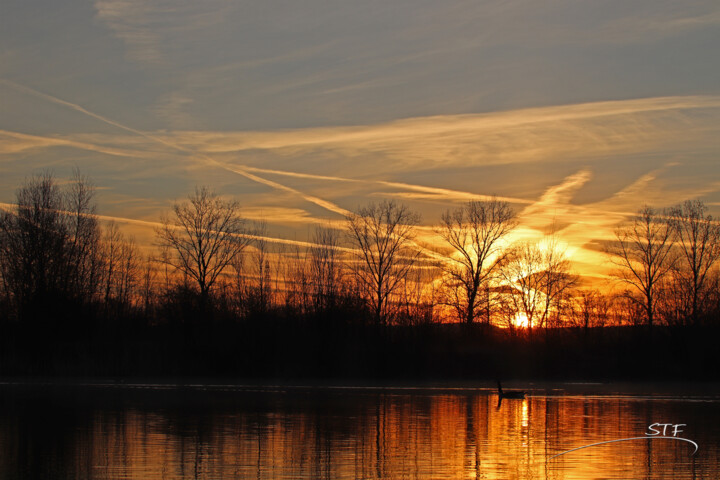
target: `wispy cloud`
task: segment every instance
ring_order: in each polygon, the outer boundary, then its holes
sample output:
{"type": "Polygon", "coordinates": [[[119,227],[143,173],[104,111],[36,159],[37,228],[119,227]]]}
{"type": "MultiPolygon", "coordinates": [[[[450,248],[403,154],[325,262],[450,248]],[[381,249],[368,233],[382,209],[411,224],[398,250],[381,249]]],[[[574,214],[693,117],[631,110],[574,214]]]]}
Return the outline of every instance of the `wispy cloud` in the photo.
{"type": "Polygon", "coordinates": [[[546,190],[537,202],[535,202],[524,210],[524,214],[531,215],[546,211],[549,208],[556,206],[568,204],[577,190],[587,183],[592,178],[592,173],[588,170],[582,170],[567,177],[559,184],[551,187],[546,190]]]}
{"type": "Polygon", "coordinates": [[[104,116],[91,111],[78,104],[67,101],[6,79],[0,78],[0,83],[25,94],[30,95],[55,104],[68,108],[106,124],[162,144],[166,146],[179,150],[184,150],[175,144],[166,141],[161,138],[123,124],[104,116]]]}
{"type": "Polygon", "coordinates": [[[193,101],[192,99],[178,91],[174,91],[159,98],[153,108],[155,115],[161,119],[169,128],[176,129],[187,129],[197,127],[198,122],[188,111],[187,107],[192,105],[193,101]]]}
{"type": "Polygon", "coordinates": [[[123,41],[127,50],[127,57],[132,61],[158,67],[169,66],[168,54],[178,36],[187,38],[189,33],[202,29],[210,29],[223,22],[225,12],[230,3],[226,1],[210,0],[200,5],[195,2],[163,0],[149,2],[142,0],[97,0],[94,4],[97,19],[111,29],[117,37],[123,41]]]}
{"type": "Polygon", "coordinates": [[[658,37],[665,37],[688,31],[709,27],[715,27],[720,25],[720,7],[708,4],[687,8],[688,4],[678,8],[655,12],[649,15],[617,19],[602,26],[598,31],[605,42],[626,43],[632,41],[646,43],[658,37]]]}
{"type": "MultiPolygon", "coordinates": [[[[488,133],[500,134],[504,131],[532,127],[552,126],[557,127],[569,122],[589,121],[631,116],[657,112],[681,112],[685,110],[720,108],[720,96],[686,96],[682,97],[665,97],[589,103],[516,110],[473,115],[438,116],[406,119],[383,124],[357,127],[331,127],[265,132],[176,132],[179,142],[207,153],[238,152],[246,150],[271,150],[291,148],[342,145],[354,146],[363,145],[369,150],[387,145],[394,145],[403,150],[408,149],[411,145],[426,146],[444,138],[455,147],[459,141],[466,143],[482,143],[490,141],[481,135],[488,133]]],[[[645,120],[639,117],[632,120],[639,122],[645,120]]],[[[527,160],[521,157],[518,162],[527,160]]]]}
{"type": "Polygon", "coordinates": [[[279,183],[258,176],[250,173],[241,168],[229,166],[225,166],[225,168],[231,171],[257,182],[268,186],[275,189],[285,191],[296,195],[309,202],[317,205],[330,211],[338,214],[344,216],[348,215],[350,212],[331,202],[315,196],[306,194],[298,190],[279,183]]]}
{"type": "Polygon", "coordinates": [[[469,201],[473,200],[480,201],[489,200],[495,198],[502,201],[507,201],[511,203],[532,203],[532,201],[526,199],[506,197],[499,197],[492,195],[485,195],[456,190],[398,182],[385,181],[381,180],[357,179],[336,176],[320,175],[278,170],[259,168],[255,167],[243,166],[243,170],[254,172],[270,174],[302,179],[313,180],[371,185],[377,185],[395,188],[401,190],[409,190],[415,193],[396,193],[386,192],[388,196],[400,196],[406,198],[413,198],[439,200],[462,201],[469,201]]]}
{"type": "Polygon", "coordinates": [[[58,137],[52,137],[26,134],[4,130],[0,130],[0,154],[16,154],[30,150],[45,149],[53,147],[66,147],[124,157],[149,157],[153,154],[144,151],[126,148],[116,148],[109,146],[79,141],[58,137]]]}
{"type": "MultiPolygon", "coordinates": [[[[119,129],[118,135],[83,133],[61,136],[0,132],[0,152],[10,157],[29,151],[66,147],[119,156],[160,159],[172,167],[162,173],[189,182],[196,173],[214,172],[222,185],[233,185],[233,178],[243,178],[273,192],[252,195],[247,215],[254,218],[268,212],[266,219],[287,231],[333,219],[339,228],[352,205],[368,201],[369,196],[399,196],[424,209],[430,201],[449,208],[461,201],[488,199],[493,194],[522,208],[515,240],[535,240],[553,229],[573,251],[574,258],[586,265],[597,264],[596,242],[612,237],[614,227],[646,202],[662,206],[719,190],[720,180],[715,174],[693,179],[686,185],[674,179],[683,159],[667,160],[692,147],[697,157],[708,161],[720,132],[720,96],[665,97],[515,110],[485,114],[423,117],[373,125],[257,132],[171,131],[142,131],[79,105],[6,80],[2,82],[15,90],[67,108],[119,129]],[[619,186],[597,186],[609,173],[606,168],[620,168],[613,176],[629,179],[619,186]],[[635,164],[604,167],[606,158],[635,158],[635,164]],[[553,165],[562,166],[543,181],[544,189],[533,176],[553,165]],[[496,169],[499,182],[487,178],[487,168],[496,169]],[[535,186],[531,191],[516,188],[524,182],[535,186]],[[453,188],[447,188],[438,176],[447,176],[453,188]],[[583,199],[594,189],[594,200],[583,199]],[[310,204],[324,211],[311,213],[310,204]],[[233,172],[232,177],[219,172],[233,172]]],[[[430,225],[437,219],[429,215],[419,232],[418,245],[431,258],[437,237],[430,225]]],[[[128,224],[149,226],[153,221],[125,219],[128,224]]],[[[153,176],[150,169],[137,175],[153,176]]]]}
{"type": "Polygon", "coordinates": [[[563,223],[577,221],[578,217],[578,208],[569,204],[578,190],[584,186],[592,177],[592,173],[588,170],[582,170],[563,179],[561,183],[548,187],[538,200],[529,205],[518,214],[522,226],[527,229],[531,229],[541,233],[549,233],[548,230],[555,228],[558,221],[563,223]]]}
{"type": "Polygon", "coordinates": [[[20,91],[63,106],[70,108],[99,121],[116,127],[161,144],[174,150],[193,155],[207,166],[215,166],[243,176],[258,183],[268,186],[275,189],[295,194],[309,202],[313,203],[335,213],[345,216],[350,212],[333,203],[315,196],[306,194],[300,191],[273,181],[265,179],[250,173],[239,167],[227,165],[201,153],[196,154],[194,149],[184,146],[172,139],[167,139],[160,135],[150,134],[125,125],[103,116],[90,111],[81,106],[7,80],[0,79],[0,81],[20,91]]]}
{"type": "Polygon", "coordinates": [[[128,50],[127,55],[132,60],[144,63],[158,64],[163,62],[159,35],[153,31],[149,15],[155,13],[160,13],[159,3],[147,2],[139,0],[109,0],[95,2],[95,7],[97,11],[97,17],[108,25],[120,39],[124,41],[128,50]]]}
{"type": "MultiPolygon", "coordinates": [[[[165,225],[161,222],[143,220],[119,216],[99,215],[95,215],[98,219],[104,222],[113,222],[135,226],[147,231],[143,233],[153,232],[157,229],[165,225]]],[[[319,244],[307,241],[303,241],[278,237],[267,235],[260,235],[253,233],[246,233],[239,236],[253,240],[262,240],[271,243],[305,248],[320,247],[326,247],[319,244]]],[[[0,202],[0,209],[7,211],[13,211],[17,206],[11,203],[4,203],[0,202]]],[[[334,247],[338,250],[353,253],[357,253],[355,249],[344,247],[334,247]]]]}

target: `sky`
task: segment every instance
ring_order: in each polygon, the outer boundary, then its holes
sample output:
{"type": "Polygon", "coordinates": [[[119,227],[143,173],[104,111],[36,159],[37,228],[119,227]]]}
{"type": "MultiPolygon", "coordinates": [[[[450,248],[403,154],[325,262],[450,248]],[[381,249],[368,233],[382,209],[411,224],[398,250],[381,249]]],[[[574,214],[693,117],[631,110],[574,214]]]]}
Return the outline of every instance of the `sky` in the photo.
{"type": "Polygon", "coordinates": [[[31,175],[49,169],[61,180],[76,167],[93,179],[102,218],[114,218],[145,246],[153,243],[153,224],[200,184],[239,201],[247,218],[267,221],[269,235],[281,241],[307,241],[318,224],[340,225],[346,212],[386,198],[401,201],[422,214],[421,238],[432,244],[441,213],[471,200],[497,196],[512,203],[520,222],[513,239],[535,241],[554,231],[574,261],[578,274],[603,275],[603,242],[613,239],[615,227],[646,204],[662,209],[689,199],[701,199],[715,215],[720,213],[720,6],[717,0],[544,0],[449,0],[337,1],[137,0],[4,0],[0,6],[0,203],[13,203],[16,189],[31,175]]]}

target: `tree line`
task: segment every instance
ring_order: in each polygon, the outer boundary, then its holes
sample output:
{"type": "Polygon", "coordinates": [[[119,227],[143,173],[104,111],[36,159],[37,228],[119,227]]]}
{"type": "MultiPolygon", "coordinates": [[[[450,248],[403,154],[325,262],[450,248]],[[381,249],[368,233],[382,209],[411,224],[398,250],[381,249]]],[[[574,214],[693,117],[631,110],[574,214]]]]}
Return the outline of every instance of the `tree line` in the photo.
{"type": "Polygon", "coordinates": [[[595,327],[617,325],[668,325],[697,326],[717,322],[720,305],[720,227],[702,202],[693,200],[660,212],[647,205],[615,231],[615,238],[605,243],[605,256],[615,267],[613,293],[582,284],[556,235],[548,235],[538,243],[512,241],[518,216],[508,203],[494,198],[470,202],[445,212],[432,231],[441,245],[423,243],[418,235],[421,216],[395,200],[371,203],[348,215],[344,222],[316,227],[309,242],[292,247],[272,245],[264,223],[250,223],[242,217],[240,205],[201,186],[161,218],[154,249],[146,253],[114,223],[103,226],[97,217],[93,187],[86,177],[76,171],[71,181],[63,186],[48,172],[31,178],[16,192],[16,206],[0,215],[0,311],[3,321],[49,324],[84,316],[118,322],[129,316],[150,324],[180,322],[200,324],[217,321],[258,321],[269,315],[293,318],[353,321],[380,327],[454,322],[505,327],[513,333],[560,327],[595,327]]]}

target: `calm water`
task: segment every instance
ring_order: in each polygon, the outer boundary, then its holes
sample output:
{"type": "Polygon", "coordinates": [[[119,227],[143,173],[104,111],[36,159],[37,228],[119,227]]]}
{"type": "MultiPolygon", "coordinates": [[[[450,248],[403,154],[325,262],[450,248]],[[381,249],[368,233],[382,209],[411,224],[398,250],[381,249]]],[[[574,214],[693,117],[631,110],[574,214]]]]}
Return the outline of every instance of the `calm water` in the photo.
{"type": "Polygon", "coordinates": [[[652,397],[611,393],[612,389],[583,388],[537,389],[526,400],[504,400],[500,406],[493,390],[334,389],[184,388],[143,387],[65,387],[0,385],[0,478],[137,479],[298,478],[431,479],[605,479],[609,478],[672,479],[720,478],[720,397],[713,394],[686,396],[679,390],[652,397]],[[666,439],[620,441],[578,450],[550,459],[556,454],[592,443],[644,436],[652,423],[686,424],[679,436],[695,441],[700,449],[694,457],[691,443],[666,439]]]}

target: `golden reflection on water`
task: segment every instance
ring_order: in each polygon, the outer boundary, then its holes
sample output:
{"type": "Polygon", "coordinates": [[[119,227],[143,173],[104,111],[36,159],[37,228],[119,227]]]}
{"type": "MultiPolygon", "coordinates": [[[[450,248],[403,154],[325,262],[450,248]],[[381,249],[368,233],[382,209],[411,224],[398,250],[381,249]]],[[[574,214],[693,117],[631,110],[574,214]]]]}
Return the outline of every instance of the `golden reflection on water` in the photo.
{"type": "Polygon", "coordinates": [[[523,400],[504,400],[500,405],[495,394],[396,394],[347,392],[343,393],[275,394],[247,403],[217,405],[204,403],[170,408],[157,407],[93,408],[87,420],[68,426],[61,442],[65,451],[48,456],[38,432],[27,432],[21,417],[4,418],[0,427],[0,447],[18,456],[0,460],[0,478],[21,477],[32,468],[23,461],[51,461],[41,472],[50,472],[57,478],[129,478],[146,479],[179,478],[215,479],[219,478],[436,479],[584,479],[617,478],[664,479],[718,478],[718,444],[715,430],[702,422],[718,421],[717,403],[643,399],[532,396],[523,400]],[[564,451],[597,442],[642,436],[653,422],[686,423],[684,435],[700,443],[702,451],[694,458],[690,444],[660,439],[622,442],[588,448],[547,460],[564,451]]]}

